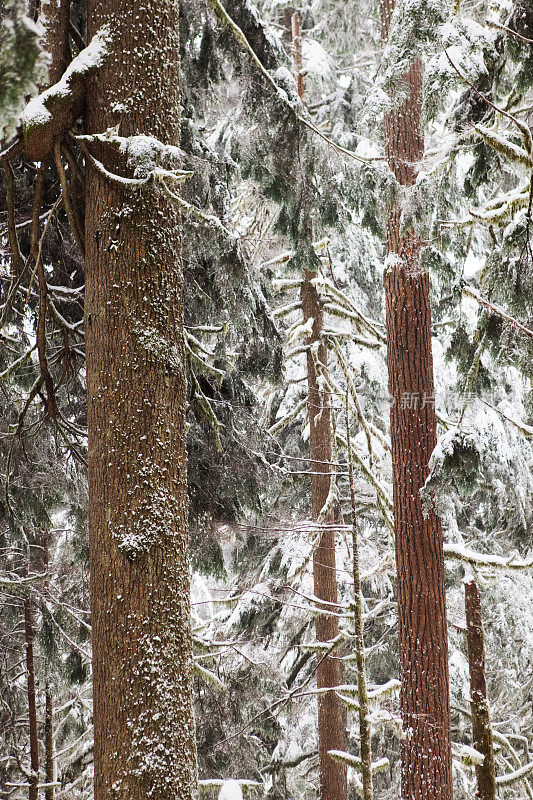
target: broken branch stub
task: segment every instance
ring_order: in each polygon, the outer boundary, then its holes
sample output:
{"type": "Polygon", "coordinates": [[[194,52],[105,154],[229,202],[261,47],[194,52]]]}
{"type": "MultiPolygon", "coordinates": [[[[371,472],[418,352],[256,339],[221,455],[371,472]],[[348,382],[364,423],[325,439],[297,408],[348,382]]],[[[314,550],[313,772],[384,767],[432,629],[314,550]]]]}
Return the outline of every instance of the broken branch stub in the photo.
{"type": "Polygon", "coordinates": [[[87,82],[92,79],[102,64],[107,54],[111,35],[108,27],[104,26],[93,38],[89,44],[71,63],[59,81],[29,102],[22,113],[21,120],[24,149],[29,157],[35,161],[45,161],[52,156],[55,142],[65,137],[83,111],[87,82]]]}

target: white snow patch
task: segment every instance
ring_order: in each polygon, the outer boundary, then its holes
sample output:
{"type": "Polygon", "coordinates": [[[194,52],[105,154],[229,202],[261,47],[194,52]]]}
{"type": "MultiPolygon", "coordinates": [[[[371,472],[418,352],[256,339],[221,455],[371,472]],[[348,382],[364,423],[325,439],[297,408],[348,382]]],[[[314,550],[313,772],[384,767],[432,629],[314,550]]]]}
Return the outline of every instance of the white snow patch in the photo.
{"type": "Polygon", "coordinates": [[[221,788],[218,796],[218,800],[243,800],[243,796],[241,787],[236,780],[231,779],[224,782],[221,788]]]}
{"type": "Polygon", "coordinates": [[[111,28],[105,24],[95,35],[87,47],[81,51],[71,63],[61,78],[60,81],[30,101],[26,106],[21,115],[21,122],[24,129],[47,123],[52,117],[46,106],[47,101],[54,97],[68,96],[70,92],[70,85],[73,77],[87,73],[100,66],[108,52],[108,46],[111,36],[111,28]]]}

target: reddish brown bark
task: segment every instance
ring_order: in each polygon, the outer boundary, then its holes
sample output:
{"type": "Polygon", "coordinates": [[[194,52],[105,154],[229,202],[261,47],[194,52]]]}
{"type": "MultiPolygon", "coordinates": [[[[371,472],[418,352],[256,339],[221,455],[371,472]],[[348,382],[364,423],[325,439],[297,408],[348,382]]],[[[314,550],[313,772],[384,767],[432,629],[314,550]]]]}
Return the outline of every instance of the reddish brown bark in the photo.
{"type": "MultiPolygon", "coordinates": [[[[329,399],[319,388],[317,372],[312,354],[307,352],[308,401],[310,428],[309,449],[313,474],[311,480],[312,504],[312,518],[317,521],[329,494],[331,476],[331,433],[329,399]]],[[[346,767],[328,756],[328,750],[346,750],[345,713],[342,703],[334,691],[318,695],[318,725],[320,768],[320,800],[343,800],[347,794],[347,780],[346,767]]],[[[330,528],[323,530],[313,556],[314,595],[330,604],[337,604],[337,587],[334,531],[330,528]]],[[[305,271],[301,294],[304,321],[314,318],[309,344],[320,342],[323,320],[323,314],[318,293],[311,281],[316,276],[313,272],[305,271]]],[[[319,689],[338,686],[341,682],[341,663],[338,657],[319,657],[317,672],[317,685],[319,689]]],[[[330,642],[339,634],[338,618],[330,615],[319,615],[316,619],[316,637],[318,642],[330,642]]],[[[327,353],[325,345],[320,343],[317,349],[317,359],[319,363],[326,365],[327,353]]],[[[336,520],[333,507],[321,521],[326,525],[332,526],[336,520]]],[[[335,606],[325,604],[324,609],[331,611],[335,606]]]]}
{"type": "MultiPolygon", "coordinates": [[[[388,220],[387,245],[390,260],[384,276],[386,302],[387,356],[391,402],[391,431],[398,601],[402,715],[404,732],[402,744],[402,798],[408,800],[449,800],[452,796],[452,783],[448,656],[442,532],[440,520],[434,511],[423,514],[420,492],[428,473],[428,462],[436,443],[436,425],[431,337],[431,318],[428,274],[420,269],[419,261],[422,244],[412,231],[400,231],[400,207],[392,209],[388,220]]],[[[404,186],[411,186],[416,178],[417,165],[424,153],[420,118],[422,95],[422,65],[417,60],[404,77],[408,95],[405,101],[385,118],[385,138],[388,161],[399,183],[404,186]]],[[[382,0],[382,34],[386,39],[394,2],[382,0]]]]}
{"type": "Polygon", "coordinates": [[[25,639],[27,682],[29,729],[30,759],[31,774],[28,795],[29,800],[38,800],[39,762],[39,750],[36,703],[35,671],[33,646],[34,642],[33,614],[32,603],[30,597],[24,597],[24,623],[25,639]]]}
{"type": "Polygon", "coordinates": [[[465,581],[465,604],[470,683],[471,706],[473,735],[473,745],[484,757],[483,763],[475,765],[477,785],[476,796],[483,800],[494,800],[496,796],[496,785],[492,730],[486,683],[484,637],[481,606],[479,589],[475,580],[465,581]]]}
{"type": "Polygon", "coordinates": [[[298,96],[303,100],[305,89],[303,70],[302,47],[300,20],[298,12],[291,15],[292,46],[293,52],[293,71],[295,79],[297,83],[298,96]]]}
{"type": "MultiPolygon", "coordinates": [[[[86,287],[85,314],[89,448],[89,504],[91,603],[93,651],[95,800],[191,800],[197,796],[195,729],[192,705],[192,660],[187,513],[186,448],[186,398],[179,213],[156,184],[142,189],[111,181],[88,164],[86,196],[86,287]]],[[[175,0],[88,0],[89,39],[105,24],[113,35],[105,65],[87,88],[87,125],[90,133],[100,133],[120,123],[121,136],[152,135],[165,144],[179,145],[180,119],[178,4],[175,0]]],[[[93,151],[107,168],[132,177],[134,171],[104,145],[93,151]]]]}

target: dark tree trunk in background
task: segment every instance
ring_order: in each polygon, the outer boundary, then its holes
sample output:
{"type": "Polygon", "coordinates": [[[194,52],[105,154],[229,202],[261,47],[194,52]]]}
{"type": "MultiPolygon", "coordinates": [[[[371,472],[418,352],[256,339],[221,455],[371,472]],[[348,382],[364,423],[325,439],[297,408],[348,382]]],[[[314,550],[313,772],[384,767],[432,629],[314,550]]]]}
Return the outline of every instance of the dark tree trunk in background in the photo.
{"type": "Polygon", "coordinates": [[[477,784],[476,796],[482,800],[495,800],[496,794],[496,787],[492,729],[491,725],[485,673],[485,654],[483,624],[479,589],[475,579],[465,581],[465,604],[470,683],[471,706],[473,735],[473,745],[484,757],[483,763],[475,765],[477,784]]]}
{"type": "Polygon", "coordinates": [[[59,81],[71,60],[70,41],[70,0],[47,0],[41,3],[41,11],[39,15],[39,22],[44,26],[44,37],[43,48],[51,57],[46,85],[51,86],[59,81]]]}
{"type": "MultiPolygon", "coordinates": [[[[45,800],[54,800],[55,794],[55,788],[53,784],[55,777],[54,731],[53,718],[53,698],[50,686],[47,665],[46,670],[45,707],[44,743],[45,747],[45,782],[47,785],[45,789],[45,800]]],[[[51,533],[48,529],[42,536],[43,573],[47,574],[49,571],[49,558],[51,538],[51,533]]],[[[41,607],[41,613],[44,613],[44,601],[41,607]]]]}
{"type": "MultiPolygon", "coordinates": [[[[195,730],[193,712],[186,467],[186,384],[184,360],[182,279],[179,214],[155,184],[141,189],[110,181],[89,165],[86,194],[86,284],[85,317],[89,444],[89,503],[91,602],[93,645],[95,800],[192,800],[197,794],[195,730]]],[[[106,62],[87,90],[87,126],[90,133],[99,133],[120,123],[120,135],[150,134],[166,144],[180,144],[180,92],[178,0],[88,0],[89,40],[105,24],[113,34],[106,62]]],[[[132,168],[114,158],[112,148],[91,146],[108,169],[133,177],[132,168]]]]}
{"type": "MultiPolygon", "coordinates": [[[[329,495],[331,476],[330,466],[332,451],[329,400],[327,395],[320,391],[314,358],[308,350],[307,358],[308,404],[309,410],[310,432],[309,446],[312,492],[312,519],[317,521],[329,495]]],[[[328,755],[328,750],[346,750],[346,725],[344,708],[335,691],[318,695],[318,725],[320,768],[320,800],[343,800],[347,795],[347,773],[345,765],[335,761],[328,755]]],[[[321,520],[326,527],[320,534],[320,538],[313,557],[314,595],[330,604],[337,604],[337,585],[335,547],[335,511],[333,507],[321,520]]],[[[323,324],[323,315],[318,293],[311,281],[317,274],[306,270],[301,295],[304,321],[314,318],[309,344],[320,341],[323,324]]],[[[318,655],[317,684],[318,689],[339,686],[342,675],[341,664],[338,651],[334,657],[318,655]]],[[[339,634],[338,618],[330,615],[319,615],[316,619],[316,637],[318,642],[330,642],[339,634]]],[[[327,353],[325,345],[320,343],[317,350],[317,359],[319,363],[326,365],[327,353]]],[[[325,610],[335,610],[335,605],[324,605],[325,610]]]]}
{"type": "MultiPolygon", "coordinates": [[[[387,238],[389,264],[384,277],[386,301],[387,356],[391,402],[391,431],[398,601],[402,717],[405,736],[402,742],[402,799],[407,800],[451,800],[452,784],[448,654],[442,532],[440,520],[434,511],[424,514],[420,494],[428,473],[428,461],[437,441],[431,338],[431,324],[429,275],[419,267],[421,243],[412,231],[402,233],[400,229],[400,207],[390,211],[387,238]]],[[[422,64],[417,60],[404,77],[408,93],[407,99],[385,118],[385,142],[388,161],[399,183],[409,187],[415,182],[417,165],[423,154],[423,140],[421,128],[422,64]]],[[[382,36],[387,38],[394,2],[382,0],[382,36]]]]}
{"type": "Polygon", "coordinates": [[[33,612],[32,601],[28,596],[24,598],[24,624],[26,659],[28,706],[29,727],[30,761],[31,775],[28,796],[29,800],[38,800],[39,764],[39,750],[36,703],[35,671],[33,646],[34,642],[33,612]]]}
{"type": "Polygon", "coordinates": [[[55,793],[54,780],[54,750],[53,727],[53,706],[52,695],[48,686],[45,695],[45,782],[47,785],[45,791],[45,800],[54,800],[55,793]]]}

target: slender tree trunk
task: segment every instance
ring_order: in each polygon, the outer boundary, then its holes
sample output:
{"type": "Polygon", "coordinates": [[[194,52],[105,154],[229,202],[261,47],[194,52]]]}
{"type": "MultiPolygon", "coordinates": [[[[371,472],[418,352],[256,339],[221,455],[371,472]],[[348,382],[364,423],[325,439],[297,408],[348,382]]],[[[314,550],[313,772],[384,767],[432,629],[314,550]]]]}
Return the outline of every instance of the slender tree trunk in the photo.
{"type": "Polygon", "coordinates": [[[38,800],[39,762],[39,753],[36,700],[34,653],[33,647],[34,641],[33,614],[32,603],[29,597],[24,598],[24,621],[27,679],[28,706],[29,726],[30,760],[31,775],[28,796],[29,800],[38,800]]]}
{"type": "Polygon", "coordinates": [[[360,749],[362,772],[363,800],[373,800],[372,760],[371,739],[371,725],[368,718],[369,709],[365,667],[364,622],[362,596],[360,575],[354,475],[349,422],[349,396],[347,390],[346,399],[346,428],[349,469],[350,494],[352,513],[352,548],[354,596],[354,624],[359,714],[360,749]]]}
{"type": "MultiPolygon", "coordinates": [[[[308,404],[310,427],[310,439],[309,448],[312,472],[311,486],[313,519],[318,521],[329,494],[331,478],[331,425],[329,399],[319,388],[318,376],[312,353],[307,351],[308,404]]],[[[347,800],[347,767],[328,756],[328,750],[346,750],[346,710],[334,691],[318,695],[318,727],[321,800],[347,800]]],[[[314,595],[328,603],[337,603],[337,585],[334,529],[330,527],[323,530],[313,556],[314,595]]],[[[308,344],[318,343],[317,360],[322,364],[327,365],[327,350],[321,339],[323,324],[323,313],[318,292],[311,282],[317,273],[305,269],[301,293],[304,323],[313,318],[312,334],[308,344]]],[[[299,97],[303,100],[305,89],[302,56],[302,44],[299,14],[295,13],[291,16],[293,71],[297,84],[299,97]]],[[[342,682],[342,665],[338,657],[319,657],[317,667],[317,688],[336,687],[342,682]]],[[[315,620],[317,642],[332,642],[339,634],[338,617],[319,614],[315,620]]],[[[328,527],[336,523],[336,510],[334,505],[321,520],[328,527]]],[[[312,251],[312,231],[309,225],[306,246],[312,251]]],[[[331,611],[335,606],[325,605],[325,609],[331,611]]]]}
{"type": "Polygon", "coordinates": [[[305,87],[303,70],[302,47],[302,43],[300,22],[299,13],[295,12],[291,17],[292,46],[293,66],[293,73],[297,84],[298,96],[303,100],[305,92],[305,87]]]}
{"type": "Polygon", "coordinates": [[[53,729],[53,706],[52,695],[48,686],[45,693],[45,781],[47,785],[45,791],[45,800],[54,800],[55,792],[55,771],[54,767],[55,763],[53,729]]]}
{"type": "Polygon", "coordinates": [[[474,746],[484,757],[483,763],[475,766],[477,785],[476,797],[482,800],[495,800],[496,794],[496,785],[492,730],[487,692],[485,669],[485,654],[483,624],[479,589],[475,579],[465,581],[465,607],[466,615],[472,721],[474,746]]]}
{"type": "MultiPolygon", "coordinates": [[[[317,371],[312,354],[308,350],[307,358],[308,401],[310,426],[310,442],[309,447],[311,462],[312,518],[318,520],[328,497],[331,478],[331,433],[329,399],[319,388],[317,371]]],[[[328,754],[328,750],[346,750],[345,717],[342,702],[334,692],[318,694],[318,723],[321,800],[343,800],[347,793],[347,777],[345,765],[335,761],[328,754]]],[[[337,588],[335,552],[334,507],[320,519],[325,526],[313,555],[314,595],[330,604],[337,604],[337,588]]],[[[320,342],[323,323],[323,315],[319,297],[316,289],[311,282],[317,273],[305,271],[301,295],[304,320],[314,319],[310,344],[319,342],[317,349],[317,362],[326,365],[327,353],[325,345],[320,342]]],[[[317,672],[317,685],[318,689],[338,686],[341,682],[341,663],[338,657],[319,657],[317,672]]],[[[330,615],[318,615],[316,619],[316,637],[318,642],[330,642],[336,638],[339,632],[338,618],[330,615]]],[[[325,610],[334,610],[335,605],[324,605],[325,610]]]]}
{"type": "MultiPolygon", "coordinates": [[[[428,473],[428,462],[436,443],[436,427],[430,317],[429,276],[419,266],[421,243],[412,231],[402,233],[400,229],[400,207],[391,210],[388,222],[387,248],[390,260],[384,278],[386,300],[387,354],[391,403],[391,431],[398,599],[401,687],[401,704],[404,732],[402,744],[402,798],[408,800],[449,800],[452,796],[452,785],[448,655],[442,533],[440,521],[434,510],[424,515],[420,493],[428,473]]],[[[401,186],[410,186],[415,182],[417,165],[423,154],[423,140],[421,128],[422,64],[416,60],[404,77],[408,98],[385,118],[385,145],[390,166],[401,186]]],[[[394,2],[382,0],[382,35],[387,38],[394,2]]]]}
{"type": "MultiPolygon", "coordinates": [[[[53,698],[50,686],[48,673],[46,677],[45,700],[45,724],[44,728],[45,742],[45,782],[47,785],[45,789],[45,800],[54,800],[55,792],[55,765],[54,742],[53,713],[53,698]]],[[[49,556],[51,537],[51,532],[48,530],[43,533],[42,540],[43,572],[48,574],[49,568],[49,556]]],[[[44,601],[41,606],[41,613],[44,609],[44,601]]]]}
{"type": "MultiPolygon", "coordinates": [[[[93,641],[95,800],[190,800],[197,795],[195,731],[192,698],[192,661],[187,510],[185,409],[186,394],[179,214],[156,185],[140,189],[109,180],[89,164],[86,195],[86,300],[85,312],[89,445],[89,503],[91,602],[93,641]]],[[[150,135],[171,146],[179,144],[180,124],[178,0],[88,0],[89,39],[106,24],[112,36],[106,63],[87,90],[87,125],[90,133],[100,133],[120,123],[121,136],[150,135]]],[[[108,169],[133,177],[133,170],[104,145],[93,151],[108,169]]]]}

